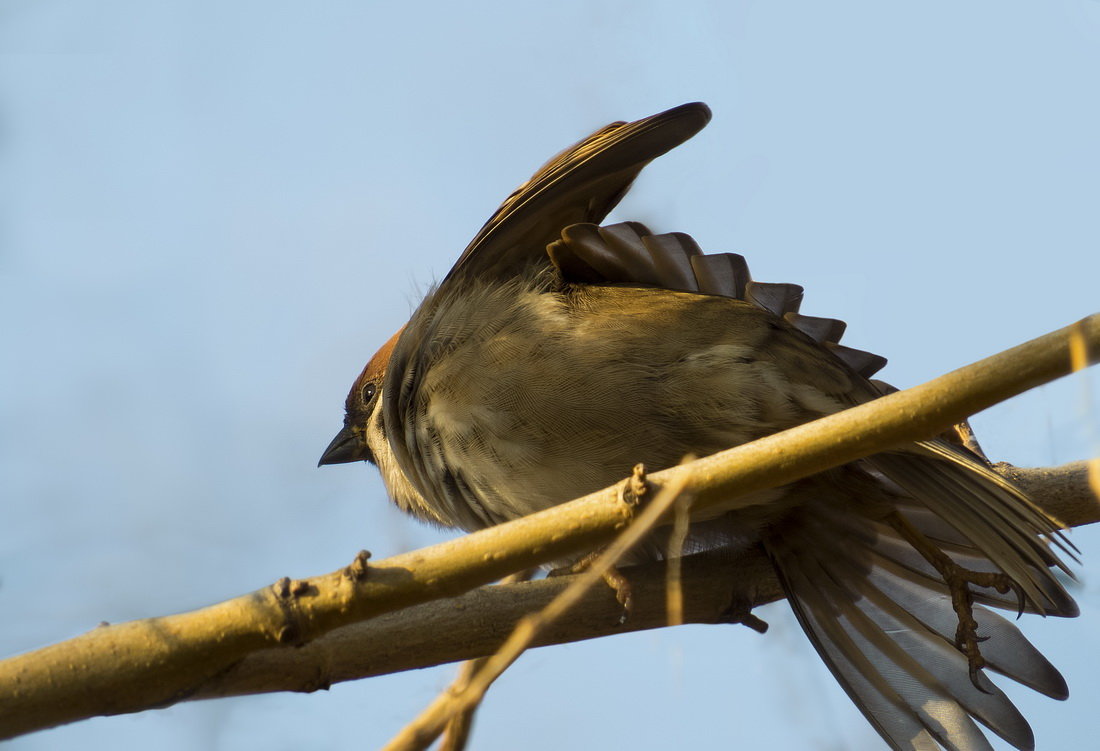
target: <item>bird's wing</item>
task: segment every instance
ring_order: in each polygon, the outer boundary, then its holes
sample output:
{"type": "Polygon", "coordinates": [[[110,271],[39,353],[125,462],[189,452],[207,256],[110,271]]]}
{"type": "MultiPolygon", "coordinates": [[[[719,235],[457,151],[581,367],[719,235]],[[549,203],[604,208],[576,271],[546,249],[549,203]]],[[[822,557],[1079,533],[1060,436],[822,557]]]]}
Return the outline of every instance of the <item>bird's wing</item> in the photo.
{"type": "Polygon", "coordinates": [[[641,170],[651,161],[692,137],[708,123],[712,113],[704,103],[686,104],[637,121],[612,123],[555,156],[509,196],[476,235],[446,278],[475,276],[480,279],[501,280],[513,277],[534,262],[545,262],[544,248],[557,237],[563,227],[576,223],[602,221],[623,196],[641,170]]]}
{"type": "Polygon", "coordinates": [[[562,229],[561,237],[547,247],[547,254],[566,282],[597,284],[635,284],[744,300],[781,318],[827,350],[857,374],[867,379],[887,363],[884,357],[838,344],[846,326],[841,320],[799,314],[804,289],[798,284],[757,282],[752,279],[745,258],[735,253],[704,254],[692,237],[683,233],[654,234],[637,221],[600,227],[587,222],[562,229]]]}

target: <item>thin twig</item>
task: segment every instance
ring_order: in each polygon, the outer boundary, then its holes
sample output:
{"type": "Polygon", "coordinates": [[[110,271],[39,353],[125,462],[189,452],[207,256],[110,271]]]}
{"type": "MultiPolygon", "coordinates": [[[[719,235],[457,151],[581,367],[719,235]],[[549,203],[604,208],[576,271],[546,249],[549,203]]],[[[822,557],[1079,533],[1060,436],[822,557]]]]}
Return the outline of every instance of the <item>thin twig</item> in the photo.
{"type": "MultiPolygon", "coordinates": [[[[1069,347],[1071,371],[1076,372],[1086,369],[1096,356],[1090,357],[1088,334],[1084,319],[1072,325],[1069,340],[1069,347]]],[[[1089,461],[1089,485],[1096,498],[1100,501],[1100,455],[1089,461]]],[[[1083,391],[1082,410],[1083,414],[1088,415],[1093,411],[1093,397],[1087,380],[1083,382],[1083,391]]],[[[1092,435],[1094,446],[1100,454],[1100,436],[1092,435]]]]}
{"type": "MultiPolygon", "coordinates": [[[[466,749],[473,724],[473,720],[480,702],[466,708],[462,711],[454,714],[446,724],[438,751],[462,751],[466,749]]],[[[463,662],[458,675],[447,690],[449,692],[460,692],[486,663],[489,657],[479,657],[463,662]]]]}
{"type": "Polygon", "coordinates": [[[639,543],[675,502],[690,476],[685,474],[675,482],[667,484],[595,562],[540,612],[523,618],[506,642],[471,679],[461,691],[443,693],[384,747],[384,751],[421,751],[431,744],[451,717],[480,701],[490,686],[535,640],[543,630],[574,607],[588,590],[603,578],[604,574],[629,550],[639,543]]]}
{"type": "MultiPolygon", "coordinates": [[[[474,704],[452,716],[444,731],[440,746],[438,751],[462,751],[466,748],[476,712],[480,704],[474,704]]],[[[478,657],[464,662],[460,667],[458,674],[448,691],[461,691],[487,661],[487,657],[478,657]]],[[[504,586],[530,580],[535,573],[534,568],[508,576],[502,579],[499,586],[504,586]]]]}
{"type": "Polygon", "coordinates": [[[674,505],[674,519],[669,540],[667,558],[666,596],[667,622],[669,627],[684,624],[684,613],[682,575],[682,550],[689,530],[690,518],[691,496],[682,493],[674,505]]]}

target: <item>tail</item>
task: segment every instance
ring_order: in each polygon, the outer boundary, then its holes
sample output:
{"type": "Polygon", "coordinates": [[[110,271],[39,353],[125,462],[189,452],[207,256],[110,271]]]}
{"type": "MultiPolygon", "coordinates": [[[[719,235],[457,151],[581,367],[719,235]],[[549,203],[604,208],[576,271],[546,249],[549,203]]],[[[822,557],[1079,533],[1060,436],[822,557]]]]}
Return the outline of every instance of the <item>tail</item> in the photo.
{"type": "Polygon", "coordinates": [[[808,485],[817,495],[769,533],[764,542],[797,618],[831,672],[882,737],[895,749],[992,749],[975,720],[1018,749],[1032,749],[1035,741],[1029,724],[1003,693],[955,646],[960,618],[944,576],[888,520],[893,513],[957,565],[970,571],[1006,573],[1015,585],[1010,593],[967,584],[984,666],[1052,698],[1065,699],[1069,693],[1063,677],[1011,622],[984,606],[1062,616],[1076,616],[1077,608],[1050,568],[1065,568],[1050,544],[1071,552],[1054,524],[1017,489],[958,449],[936,440],[905,451],[870,457],[857,471],[883,489],[871,503],[820,483],[808,485]]]}

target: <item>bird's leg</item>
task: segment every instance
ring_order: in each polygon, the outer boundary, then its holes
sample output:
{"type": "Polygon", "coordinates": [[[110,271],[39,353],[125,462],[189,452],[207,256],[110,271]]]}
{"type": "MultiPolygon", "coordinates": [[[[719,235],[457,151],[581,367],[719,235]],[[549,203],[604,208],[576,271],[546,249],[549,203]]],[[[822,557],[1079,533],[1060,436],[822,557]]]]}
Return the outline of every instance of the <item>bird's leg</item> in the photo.
{"type": "MultiPolygon", "coordinates": [[[[632,585],[627,577],[615,566],[610,566],[603,575],[603,580],[613,591],[622,609],[619,621],[620,625],[626,622],[633,611],[634,602],[632,585]]],[[[549,571],[548,576],[558,576],[583,573],[595,563],[603,552],[602,548],[587,554],[572,564],[549,571]]]]}
{"type": "MultiPolygon", "coordinates": [[[[629,581],[614,564],[607,568],[602,577],[605,583],[613,590],[622,610],[619,620],[619,625],[624,624],[633,611],[633,588],[629,581]]],[[[644,465],[640,463],[635,465],[624,489],[623,500],[631,506],[637,505],[643,497],[649,492],[644,465]]],[[[548,576],[581,573],[590,568],[600,557],[605,550],[606,546],[587,554],[571,565],[550,571],[548,576]]]]}
{"type": "Polygon", "coordinates": [[[916,528],[901,513],[894,511],[885,520],[894,529],[940,574],[950,593],[953,608],[958,620],[954,643],[967,659],[971,681],[977,689],[987,692],[978,682],[978,671],[987,665],[978,645],[989,637],[977,636],[978,624],[973,614],[973,596],[971,585],[991,588],[1002,594],[1014,589],[1022,599],[1022,593],[1017,583],[1004,573],[974,571],[960,566],[916,528]]]}

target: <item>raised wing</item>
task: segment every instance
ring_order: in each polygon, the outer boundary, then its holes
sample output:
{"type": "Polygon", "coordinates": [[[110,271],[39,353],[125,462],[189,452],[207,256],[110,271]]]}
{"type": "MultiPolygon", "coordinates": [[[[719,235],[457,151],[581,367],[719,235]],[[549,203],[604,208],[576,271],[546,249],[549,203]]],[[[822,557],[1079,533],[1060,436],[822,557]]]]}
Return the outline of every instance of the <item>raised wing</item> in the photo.
{"type": "Polygon", "coordinates": [[[452,278],[471,275],[481,279],[506,279],[514,276],[533,263],[546,263],[545,247],[556,239],[563,228],[574,223],[602,221],[625,194],[640,171],[651,161],[692,137],[710,121],[710,109],[704,103],[689,103],[637,121],[612,123],[555,156],[507,198],[470,243],[449,273],[443,284],[452,278]]]}

